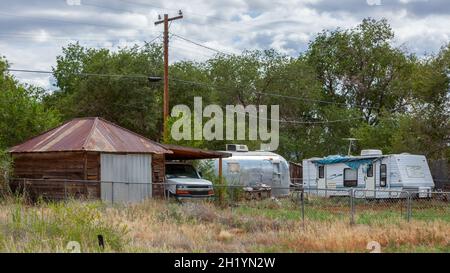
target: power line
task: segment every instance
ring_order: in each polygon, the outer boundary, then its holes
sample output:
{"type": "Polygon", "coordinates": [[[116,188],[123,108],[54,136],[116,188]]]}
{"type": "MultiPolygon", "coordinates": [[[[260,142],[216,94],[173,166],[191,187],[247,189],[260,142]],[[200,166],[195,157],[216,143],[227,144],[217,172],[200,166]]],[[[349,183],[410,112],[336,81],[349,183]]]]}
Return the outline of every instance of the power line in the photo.
{"type": "MultiPolygon", "coordinates": [[[[148,79],[149,76],[141,74],[111,74],[91,73],[78,72],[74,72],[70,74],[73,74],[83,76],[88,76],[109,77],[114,77],[135,78],[143,78],[148,79]]],[[[52,71],[39,70],[21,69],[9,69],[9,68],[5,71],[16,72],[30,73],[45,74],[54,74],[54,72],[52,71]]]]}
{"type": "Polygon", "coordinates": [[[145,14],[131,10],[124,9],[112,7],[99,5],[97,4],[83,2],[81,6],[89,6],[97,8],[105,9],[110,10],[124,12],[134,13],[146,16],[145,14]]]}
{"type": "MultiPolygon", "coordinates": [[[[111,36],[116,37],[125,37],[130,39],[133,38],[140,38],[148,34],[160,34],[163,32],[155,31],[151,31],[151,32],[139,34],[134,34],[130,35],[126,34],[115,35],[105,36],[96,35],[86,36],[79,36],[75,37],[65,36],[56,36],[52,35],[48,37],[50,38],[67,39],[87,40],[98,41],[104,41],[109,39],[110,41],[111,36]],[[103,36],[103,39],[99,39],[97,38],[102,38],[103,36]]],[[[35,37],[38,35],[35,33],[25,32],[19,33],[21,32],[0,32],[0,36],[18,36],[31,37],[35,37]]]]}
{"type": "MultiPolygon", "coordinates": [[[[275,121],[281,123],[300,124],[324,124],[337,123],[355,120],[360,120],[364,118],[362,117],[358,117],[345,119],[341,119],[328,121],[307,121],[287,120],[283,120],[267,118],[263,118],[253,115],[252,115],[248,112],[244,112],[233,110],[232,112],[236,113],[245,114],[251,117],[257,118],[270,121],[275,121]]],[[[221,107],[223,108],[227,111],[226,107],[221,107]]]]}
{"type": "Polygon", "coordinates": [[[202,50],[198,47],[193,46],[195,45],[185,44],[178,44],[179,40],[174,39],[171,45],[172,51],[174,47],[175,48],[178,50],[174,51],[173,50],[173,54],[180,55],[180,53],[188,52],[197,55],[201,55],[201,57],[205,57],[210,58],[216,53],[210,51],[202,50]]]}
{"type": "MultiPolygon", "coordinates": [[[[256,91],[252,91],[252,93],[263,95],[293,99],[304,101],[321,103],[339,105],[348,107],[349,105],[345,103],[341,103],[337,102],[314,99],[307,98],[295,96],[288,96],[275,93],[269,93],[256,91]]],[[[206,83],[202,83],[193,81],[172,78],[172,80],[190,84],[194,84],[218,89],[222,89],[220,87],[206,83]]],[[[366,106],[368,107],[360,106],[356,106],[356,108],[380,109],[379,107],[374,107],[366,106]]]]}
{"type": "MultiPolygon", "coordinates": [[[[3,12],[0,12],[0,15],[14,17],[25,18],[43,21],[51,22],[64,23],[78,25],[85,25],[98,27],[111,28],[122,28],[127,26],[115,26],[100,24],[89,23],[77,21],[64,20],[60,19],[51,19],[39,17],[21,15],[17,14],[11,14],[3,12]]],[[[140,29],[146,29],[144,28],[137,28],[140,29]]]]}
{"type": "MultiPolygon", "coordinates": [[[[315,99],[305,98],[301,97],[284,95],[272,93],[268,93],[255,91],[254,93],[262,95],[277,97],[293,99],[305,101],[315,102],[328,104],[332,104],[345,106],[349,106],[349,105],[345,103],[341,103],[337,102],[327,101],[315,99]]],[[[357,108],[364,108],[377,109],[381,109],[378,107],[372,107],[366,106],[368,107],[360,106],[357,108]]]]}
{"type": "MultiPolygon", "coordinates": [[[[170,8],[155,5],[153,4],[136,2],[125,0],[118,0],[118,1],[129,4],[133,5],[146,6],[154,8],[161,10],[168,10],[177,11],[180,9],[170,8]]],[[[185,13],[193,15],[200,17],[205,17],[214,20],[230,23],[230,20],[216,16],[210,16],[202,14],[191,12],[183,12],[185,13]]]]}
{"type": "MultiPolygon", "coordinates": [[[[345,106],[349,106],[347,104],[329,101],[313,99],[306,98],[293,96],[286,96],[278,94],[253,91],[253,93],[261,94],[271,96],[281,97],[285,98],[294,99],[305,101],[333,104],[345,106]]],[[[135,77],[144,78],[148,78],[148,76],[140,74],[131,75],[117,74],[107,74],[85,73],[75,73],[75,74],[87,76],[95,76],[116,77],[120,77],[137,78],[135,77]]],[[[185,83],[199,85],[207,87],[210,87],[218,89],[224,89],[207,83],[202,83],[194,81],[180,79],[171,77],[170,80],[185,83]]],[[[49,74],[53,74],[53,71],[34,70],[20,69],[7,69],[7,71],[15,72],[36,73],[49,74]]],[[[360,106],[357,108],[371,108],[380,109],[375,107],[366,107],[360,106]]]]}
{"type": "Polygon", "coordinates": [[[177,38],[185,41],[190,43],[210,50],[216,52],[220,54],[228,55],[232,55],[234,54],[224,52],[220,50],[212,48],[213,47],[206,46],[198,42],[193,41],[189,39],[176,34],[172,33],[173,36],[177,38]]]}
{"type": "MultiPolygon", "coordinates": [[[[220,26],[216,25],[201,23],[195,21],[189,18],[185,18],[185,21],[191,23],[191,24],[200,25],[208,27],[213,27],[217,28],[236,34],[236,33],[240,33],[244,35],[248,34],[248,32],[246,31],[234,28],[220,26]]],[[[218,16],[214,16],[206,15],[187,11],[184,11],[185,14],[197,16],[195,17],[200,18],[206,18],[217,21],[220,21],[228,24],[233,23],[233,21],[225,18],[222,18],[218,16]]],[[[172,8],[168,8],[146,3],[140,3],[124,0],[117,0],[126,3],[133,5],[144,6],[145,6],[158,9],[163,11],[165,10],[178,11],[178,9],[172,8]]],[[[295,33],[297,32],[292,32],[295,33]]]]}
{"type": "MultiPolygon", "coordinates": [[[[233,112],[249,115],[248,116],[262,119],[266,120],[275,121],[280,123],[301,124],[326,124],[343,122],[363,119],[363,117],[354,118],[342,119],[327,121],[308,121],[286,120],[280,120],[267,118],[263,118],[256,116],[252,115],[248,112],[243,112],[234,110],[233,112]]],[[[129,75],[121,74],[109,74],[87,73],[81,73],[75,72],[74,74],[84,76],[89,76],[112,77],[136,78],[144,78],[148,79],[148,76],[140,74],[129,75]]],[[[53,71],[38,70],[20,69],[6,69],[7,71],[14,72],[36,73],[41,74],[53,74],[53,71]]],[[[182,82],[195,83],[195,82],[171,78],[173,80],[182,82]]],[[[227,110],[226,107],[223,109],[227,110]]]]}

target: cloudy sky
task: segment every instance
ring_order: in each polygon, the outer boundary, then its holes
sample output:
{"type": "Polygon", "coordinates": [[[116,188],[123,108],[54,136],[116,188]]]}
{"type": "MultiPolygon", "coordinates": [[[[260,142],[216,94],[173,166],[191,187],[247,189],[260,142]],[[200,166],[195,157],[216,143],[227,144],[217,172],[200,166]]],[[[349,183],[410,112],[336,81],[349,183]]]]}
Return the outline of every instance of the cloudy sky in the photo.
{"type": "MultiPolygon", "coordinates": [[[[160,41],[162,26],[154,26],[159,14],[176,15],[181,8],[185,18],[171,23],[170,32],[217,50],[228,53],[238,53],[245,49],[261,49],[274,48],[284,53],[295,56],[306,49],[309,41],[322,29],[348,28],[356,26],[364,17],[387,18],[396,33],[395,44],[421,56],[438,52],[439,48],[450,41],[450,4],[448,0],[345,0],[341,1],[327,0],[229,0],[225,1],[197,0],[183,1],[165,0],[2,0],[0,14],[0,55],[5,56],[14,69],[50,70],[55,63],[55,57],[61,53],[61,47],[71,42],[79,41],[82,45],[99,48],[108,48],[115,50],[120,47],[153,40],[160,41]]],[[[171,37],[170,56],[172,62],[178,60],[204,60],[216,52],[193,44],[176,37],[171,37]]],[[[54,81],[49,75],[18,72],[13,72],[21,81],[52,89],[54,81]]]]}

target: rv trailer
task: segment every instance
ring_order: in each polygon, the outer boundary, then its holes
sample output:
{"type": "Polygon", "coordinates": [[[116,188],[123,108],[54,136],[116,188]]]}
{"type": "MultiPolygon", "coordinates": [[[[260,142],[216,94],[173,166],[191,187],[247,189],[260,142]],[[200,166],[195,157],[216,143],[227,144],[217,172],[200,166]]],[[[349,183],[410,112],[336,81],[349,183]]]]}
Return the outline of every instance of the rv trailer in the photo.
{"type": "Polygon", "coordinates": [[[327,196],[348,195],[350,189],[354,189],[355,197],[364,198],[400,198],[408,196],[407,192],[413,193],[417,193],[417,197],[422,198],[430,197],[434,184],[426,158],[422,155],[415,155],[406,153],[400,154],[393,154],[383,155],[381,151],[377,150],[363,150],[360,156],[330,156],[323,158],[314,158],[303,160],[303,186],[305,190],[313,194],[315,193],[322,196],[327,196]]]}
{"type": "MultiPolygon", "coordinates": [[[[272,187],[272,196],[283,196],[289,194],[290,181],[289,164],[283,157],[275,153],[263,151],[248,151],[247,145],[229,144],[227,147],[226,152],[231,153],[231,157],[222,159],[223,175],[228,185],[254,186],[258,184],[265,184],[272,187]]],[[[214,167],[216,175],[218,174],[219,166],[219,159],[214,159],[214,167]]]]}

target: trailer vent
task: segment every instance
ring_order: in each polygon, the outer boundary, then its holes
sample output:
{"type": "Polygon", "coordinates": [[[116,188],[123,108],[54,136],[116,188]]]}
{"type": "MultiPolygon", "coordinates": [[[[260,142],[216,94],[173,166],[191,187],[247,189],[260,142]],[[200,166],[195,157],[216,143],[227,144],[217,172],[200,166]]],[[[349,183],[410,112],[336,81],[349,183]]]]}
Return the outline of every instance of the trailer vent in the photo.
{"type": "Polygon", "coordinates": [[[361,152],[361,156],[378,156],[383,154],[381,150],[373,149],[369,149],[365,150],[362,150],[361,152]]]}
{"type": "Polygon", "coordinates": [[[227,144],[226,146],[226,150],[229,151],[244,152],[248,152],[248,148],[247,145],[235,144],[227,144]]]}

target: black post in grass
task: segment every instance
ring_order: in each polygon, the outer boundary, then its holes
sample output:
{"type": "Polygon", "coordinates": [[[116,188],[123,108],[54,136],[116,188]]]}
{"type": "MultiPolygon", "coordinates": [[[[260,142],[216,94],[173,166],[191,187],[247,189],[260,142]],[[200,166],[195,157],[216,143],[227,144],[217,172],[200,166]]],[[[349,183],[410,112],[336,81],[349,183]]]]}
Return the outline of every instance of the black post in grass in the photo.
{"type": "Polygon", "coordinates": [[[104,250],[104,239],[103,235],[99,235],[97,236],[98,240],[99,247],[103,250],[104,250]]]}

